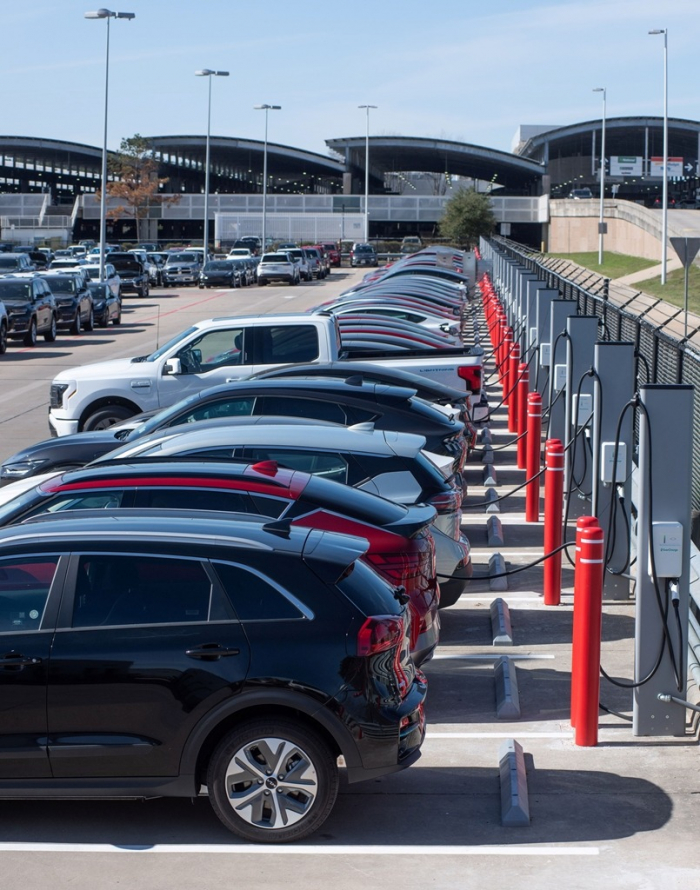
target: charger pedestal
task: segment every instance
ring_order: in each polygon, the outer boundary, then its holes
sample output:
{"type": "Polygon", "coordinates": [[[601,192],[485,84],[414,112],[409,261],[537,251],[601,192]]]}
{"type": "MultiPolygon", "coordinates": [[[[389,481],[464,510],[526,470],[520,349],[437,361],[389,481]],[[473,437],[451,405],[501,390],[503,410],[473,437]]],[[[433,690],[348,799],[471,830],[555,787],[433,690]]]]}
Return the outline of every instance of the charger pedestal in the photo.
{"type": "MultiPolygon", "coordinates": [[[[651,680],[634,689],[633,730],[635,736],[685,736],[686,710],[677,704],[659,702],[658,693],[666,693],[686,699],[690,552],[692,428],[694,387],[686,385],[648,385],[640,388],[640,399],[649,415],[648,420],[644,410],[639,411],[639,471],[635,659],[635,682],[639,683],[653,671],[661,649],[665,624],[669,631],[659,666],[651,680]],[[677,621],[665,578],[658,578],[658,592],[649,572],[650,530],[655,522],[679,522],[682,556],[678,580],[679,600],[677,621]],[[668,616],[665,621],[662,613],[667,610],[668,616]]],[[[659,564],[668,555],[657,550],[659,564]]]]}

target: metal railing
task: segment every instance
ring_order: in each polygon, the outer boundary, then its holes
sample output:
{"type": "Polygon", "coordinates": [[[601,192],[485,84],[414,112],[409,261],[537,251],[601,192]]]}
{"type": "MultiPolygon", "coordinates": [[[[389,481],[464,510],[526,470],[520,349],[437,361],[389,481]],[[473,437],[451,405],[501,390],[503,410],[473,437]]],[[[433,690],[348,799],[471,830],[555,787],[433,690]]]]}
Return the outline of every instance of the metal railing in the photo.
{"type": "MultiPolygon", "coordinates": [[[[700,316],[688,312],[688,337],[684,335],[685,319],[683,310],[664,301],[627,286],[617,284],[599,274],[565,259],[549,256],[501,237],[493,237],[490,241],[492,248],[515,259],[545,282],[549,288],[558,290],[563,299],[576,300],[580,315],[596,315],[600,319],[599,340],[610,341],[620,340],[635,343],[636,377],[640,384],[688,384],[694,387],[693,409],[692,508],[700,511],[700,316]]],[[[635,422],[635,452],[638,447],[638,417],[635,422]]]]}

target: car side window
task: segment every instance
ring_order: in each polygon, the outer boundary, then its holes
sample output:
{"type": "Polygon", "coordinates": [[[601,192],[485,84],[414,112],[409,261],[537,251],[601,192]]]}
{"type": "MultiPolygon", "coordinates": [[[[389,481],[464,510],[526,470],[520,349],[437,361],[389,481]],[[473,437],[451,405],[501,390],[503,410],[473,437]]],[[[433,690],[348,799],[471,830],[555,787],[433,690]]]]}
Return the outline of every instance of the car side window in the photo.
{"type": "Polygon", "coordinates": [[[224,589],[241,622],[276,620],[297,620],[312,616],[309,610],[292,595],[258,573],[242,566],[232,563],[215,562],[214,566],[224,589]]]}
{"type": "Polygon", "coordinates": [[[253,396],[223,399],[206,403],[193,405],[187,412],[172,420],[169,426],[174,426],[197,421],[219,418],[252,415],[256,400],[253,396]]]}
{"type": "Polygon", "coordinates": [[[136,496],[135,507],[157,509],[221,511],[251,513],[252,509],[249,497],[246,493],[216,489],[180,487],[149,490],[142,488],[136,496]]]}
{"type": "Polygon", "coordinates": [[[286,396],[266,396],[259,399],[261,407],[255,412],[259,414],[304,417],[333,422],[345,425],[347,421],[347,416],[343,407],[334,402],[300,398],[286,396]]]}
{"type": "Polygon", "coordinates": [[[272,447],[268,448],[252,448],[246,449],[246,458],[254,462],[268,460],[274,460],[281,466],[291,469],[321,476],[346,484],[348,479],[348,463],[340,454],[315,451],[311,449],[307,450],[297,450],[272,447]]]}
{"type": "Polygon", "coordinates": [[[52,498],[44,500],[40,505],[22,515],[22,519],[45,513],[56,513],[73,510],[114,509],[130,506],[133,495],[132,491],[128,489],[121,490],[111,489],[103,492],[87,491],[66,492],[58,494],[52,498]]]}
{"type": "Polygon", "coordinates": [[[232,329],[218,329],[207,332],[189,343],[178,352],[177,356],[180,360],[183,373],[204,373],[221,367],[236,366],[244,363],[244,329],[240,328],[232,329]]]}
{"type": "Polygon", "coordinates": [[[259,361],[264,364],[307,362],[316,360],[319,356],[318,333],[316,327],[309,325],[280,325],[280,326],[258,327],[258,336],[260,344],[260,356],[259,361]]]}
{"type": "Polygon", "coordinates": [[[78,561],[72,623],[72,627],[119,626],[195,623],[208,621],[211,595],[211,584],[205,569],[198,560],[140,555],[116,554],[82,554],[78,561]]]}
{"type": "Polygon", "coordinates": [[[58,555],[36,557],[14,557],[0,560],[0,633],[34,630],[39,630],[48,597],[49,590],[55,574],[59,559],[58,555]]]}

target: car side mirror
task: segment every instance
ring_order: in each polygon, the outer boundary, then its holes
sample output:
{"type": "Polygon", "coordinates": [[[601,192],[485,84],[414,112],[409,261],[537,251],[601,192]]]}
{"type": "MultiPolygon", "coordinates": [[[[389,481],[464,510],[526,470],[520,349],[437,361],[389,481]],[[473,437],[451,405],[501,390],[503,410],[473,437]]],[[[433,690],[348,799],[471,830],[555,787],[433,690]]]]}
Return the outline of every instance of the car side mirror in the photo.
{"type": "Polygon", "coordinates": [[[182,373],[181,359],[177,358],[173,358],[166,361],[163,366],[163,375],[171,375],[176,376],[182,373]]]}

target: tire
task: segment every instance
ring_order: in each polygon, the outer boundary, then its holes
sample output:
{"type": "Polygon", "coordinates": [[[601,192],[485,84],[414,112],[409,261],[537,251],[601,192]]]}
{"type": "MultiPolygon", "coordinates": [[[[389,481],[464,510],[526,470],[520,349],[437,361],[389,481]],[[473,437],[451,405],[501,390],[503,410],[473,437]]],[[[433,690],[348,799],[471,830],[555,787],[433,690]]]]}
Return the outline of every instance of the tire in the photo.
{"type": "Polygon", "coordinates": [[[109,323],[109,317],[108,312],[104,312],[106,313],[100,317],[96,322],[97,326],[101,328],[106,328],[109,323]]]}
{"type": "Polygon", "coordinates": [[[36,318],[32,318],[30,322],[29,327],[23,339],[24,345],[28,347],[35,347],[37,343],[37,327],[36,318]]]}
{"type": "Polygon", "coordinates": [[[75,335],[80,335],[82,331],[82,322],[79,310],[76,312],[76,316],[70,328],[70,332],[75,335]]]}
{"type": "Polygon", "coordinates": [[[43,335],[45,342],[52,343],[56,341],[57,335],[57,324],[55,314],[52,318],[51,326],[49,330],[43,335]]]}
{"type": "Polygon", "coordinates": [[[89,332],[93,332],[95,325],[94,310],[91,306],[89,313],[87,321],[85,323],[85,330],[89,332]]]}
{"type": "Polygon", "coordinates": [[[207,782],[210,803],[218,817],[228,829],[248,841],[274,843],[300,840],[320,828],[332,810],[338,791],[338,770],[335,757],[325,742],[311,730],[286,718],[272,719],[249,720],[228,733],[215,749],[208,765],[207,782]],[[305,789],[299,789],[302,779],[305,784],[305,789]]]}
{"type": "Polygon", "coordinates": [[[7,349],[8,338],[7,335],[7,325],[3,323],[0,327],[0,355],[5,353],[7,349]]]}
{"type": "Polygon", "coordinates": [[[122,318],[121,317],[122,315],[121,308],[120,306],[118,312],[117,316],[113,319],[113,325],[117,326],[121,325],[122,318]]]}
{"type": "Polygon", "coordinates": [[[139,297],[144,298],[148,298],[149,296],[149,290],[148,286],[144,286],[139,293],[139,297]]]}
{"type": "Polygon", "coordinates": [[[136,412],[120,405],[109,405],[97,410],[92,414],[88,416],[82,426],[81,431],[91,431],[107,429],[114,424],[133,416],[136,412]]]}
{"type": "Polygon", "coordinates": [[[262,287],[262,286],[266,286],[268,282],[264,279],[260,280],[258,280],[258,285],[262,287]]]}

